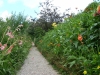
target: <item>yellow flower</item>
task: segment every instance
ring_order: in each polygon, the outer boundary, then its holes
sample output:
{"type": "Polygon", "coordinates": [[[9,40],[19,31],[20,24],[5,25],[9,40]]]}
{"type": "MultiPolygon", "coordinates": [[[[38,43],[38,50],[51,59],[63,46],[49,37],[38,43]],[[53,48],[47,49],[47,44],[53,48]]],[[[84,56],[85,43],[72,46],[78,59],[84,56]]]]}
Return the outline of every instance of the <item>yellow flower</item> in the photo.
{"type": "Polygon", "coordinates": [[[100,69],[100,66],[97,66],[97,69],[100,69]]]}
{"type": "Polygon", "coordinates": [[[87,72],[85,69],[83,73],[84,75],[88,73],[87,72]]]}
{"type": "Polygon", "coordinates": [[[54,25],[54,27],[57,27],[57,25],[54,25]]]}
{"type": "Polygon", "coordinates": [[[54,27],[56,24],[57,23],[53,23],[52,26],[54,27]]]}

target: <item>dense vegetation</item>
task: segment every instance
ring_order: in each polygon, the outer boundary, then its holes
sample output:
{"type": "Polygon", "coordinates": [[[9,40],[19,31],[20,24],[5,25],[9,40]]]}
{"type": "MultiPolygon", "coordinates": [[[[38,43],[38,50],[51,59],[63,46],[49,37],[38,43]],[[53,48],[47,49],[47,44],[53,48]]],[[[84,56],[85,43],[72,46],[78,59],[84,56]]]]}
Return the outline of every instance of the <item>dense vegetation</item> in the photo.
{"type": "Polygon", "coordinates": [[[100,73],[100,45],[100,7],[99,2],[96,2],[96,1],[88,5],[85,10],[81,12],[76,15],[72,14],[66,14],[64,13],[62,17],[58,12],[58,8],[53,6],[52,5],[49,0],[46,1],[48,2],[40,3],[40,7],[42,7],[43,8],[40,13],[41,14],[40,18],[36,20],[34,19],[33,18],[33,22],[30,22],[26,21],[26,17],[24,16],[20,13],[18,15],[14,14],[9,18],[6,19],[6,21],[2,21],[4,20],[0,19],[0,75],[16,75],[16,71],[22,66],[23,62],[27,55],[31,46],[31,38],[32,38],[39,50],[47,59],[52,65],[57,66],[54,68],[57,68],[62,75],[99,75],[100,73]],[[64,21],[61,20],[64,19],[64,21]],[[31,36],[26,36],[29,35],[31,36]],[[45,7],[46,5],[46,9],[45,7]]]}
{"type": "Polygon", "coordinates": [[[56,65],[56,66],[59,70],[62,75],[99,75],[100,73],[100,39],[100,7],[99,2],[93,2],[87,6],[85,10],[80,13],[76,14],[78,15],[69,16],[67,19],[66,17],[64,21],[65,22],[56,24],[56,22],[52,24],[52,26],[53,30],[49,30],[46,34],[45,32],[45,36],[41,37],[35,38],[35,43],[38,48],[42,54],[46,57],[51,64],[56,65]]]}
{"type": "Polygon", "coordinates": [[[5,21],[2,19],[0,19],[0,75],[16,75],[17,69],[18,71],[23,64],[23,62],[27,55],[31,46],[31,38],[26,35],[28,35],[26,31],[27,31],[28,23],[29,22],[24,19],[26,19],[20,12],[18,15],[14,14],[9,18],[5,19],[7,20],[5,21]],[[28,37],[28,41],[27,39],[28,37]]]}

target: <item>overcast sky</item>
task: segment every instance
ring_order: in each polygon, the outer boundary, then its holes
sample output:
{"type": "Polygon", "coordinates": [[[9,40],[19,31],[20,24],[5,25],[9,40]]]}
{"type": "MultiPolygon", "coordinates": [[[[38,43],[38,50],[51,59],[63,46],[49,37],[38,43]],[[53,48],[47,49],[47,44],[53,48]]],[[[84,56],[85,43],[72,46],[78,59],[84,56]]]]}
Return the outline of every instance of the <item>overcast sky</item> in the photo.
{"type": "MultiPolygon", "coordinates": [[[[33,18],[38,16],[34,13],[34,10],[38,12],[39,12],[39,7],[38,9],[39,3],[40,2],[46,1],[44,0],[0,0],[0,17],[6,18],[8,15],[8,17],[11,16],[11,12],[14,12],[19,13],[20,12],[24,12],[24,15],[27,16],[32,16],[33,18]]],[[[75,12],[76,13],[77,12],[75,8],[78,8],[78,10],[81,10],[79,9],[84,10],[86,6],[92,2],[94,1],[92,0],[53,0],[53,2],[52,3],[56,6],[62,7],[60,9],[60,11],[64,11],[66,9],[70,8],[71,10],[71,12],[75,12]]]]}

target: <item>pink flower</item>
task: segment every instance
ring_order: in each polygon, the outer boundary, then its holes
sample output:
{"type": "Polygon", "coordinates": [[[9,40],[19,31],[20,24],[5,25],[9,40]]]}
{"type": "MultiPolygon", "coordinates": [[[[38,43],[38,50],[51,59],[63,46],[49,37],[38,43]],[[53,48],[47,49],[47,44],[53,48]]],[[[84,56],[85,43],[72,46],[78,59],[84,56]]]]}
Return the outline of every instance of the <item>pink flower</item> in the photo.
{"type": "Polygon", "coordinates": [[[4,44],[5,47],[7,47],[7,44],[4,44]]]}
{"type": "Polygon", "coordinates": [[[7,32],[6,35],[7,35],[11,38],[14,38],[14,35],[13,37],[12,32],[7,32]]]}
{"type": "Polygon", "coordinates": [[[7,46],[7,44],[3,44],[5,45],[0,46],[0,50],[4,50],[7,46]]]}
{"type": "Polygon", "coordinates": [[[7,54],[10,54],[14,46],[15,45],[11,45],[8,49],[7,54]]]}
{"type": "Polygon", "coordinates": [[[0,49],[3,50],[5,49],[5,46],[1,46],[0,49]]]}
{"type": "Polygon", "coordinates": [[[18,44],[21,45],[23,44],[23,41],[21,40],[20,39],[18,44]]]}

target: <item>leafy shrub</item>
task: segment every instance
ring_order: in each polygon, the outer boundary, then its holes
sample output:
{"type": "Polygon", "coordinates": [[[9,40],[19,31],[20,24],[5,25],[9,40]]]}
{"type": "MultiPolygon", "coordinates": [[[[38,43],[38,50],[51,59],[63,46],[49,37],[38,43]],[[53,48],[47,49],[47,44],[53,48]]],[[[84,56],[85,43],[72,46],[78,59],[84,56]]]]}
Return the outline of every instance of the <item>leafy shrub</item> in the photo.
{"type": "MultiPolygon", "coordinates": [[[[95,18],[93,15],[95,13],[94,10],[96,10],[97,9],[93,9],[93,11],[91,9],[91,12],[83,12],[69,18],[66,18],[64,23],[59,24],[52,30],[51,30],[44,35],[36,44],[37,44],[37,46],[43,55],[48,58],[48,59],[51,63],[56,65],[56,66],[62,70],[59,70],[63,72],[62,75],[95,75],[99,75],[100,73],[100,55],[99,36],[99,14],[96,14],[95,18]],[[96,48],[94,47],[95,45],[96,47],[96,48]]],[[[92,2],[93,6],[95,3],[93,4],[92,2]]],[[[92,8],[91,4],[90,5],[92,8]]]]}

